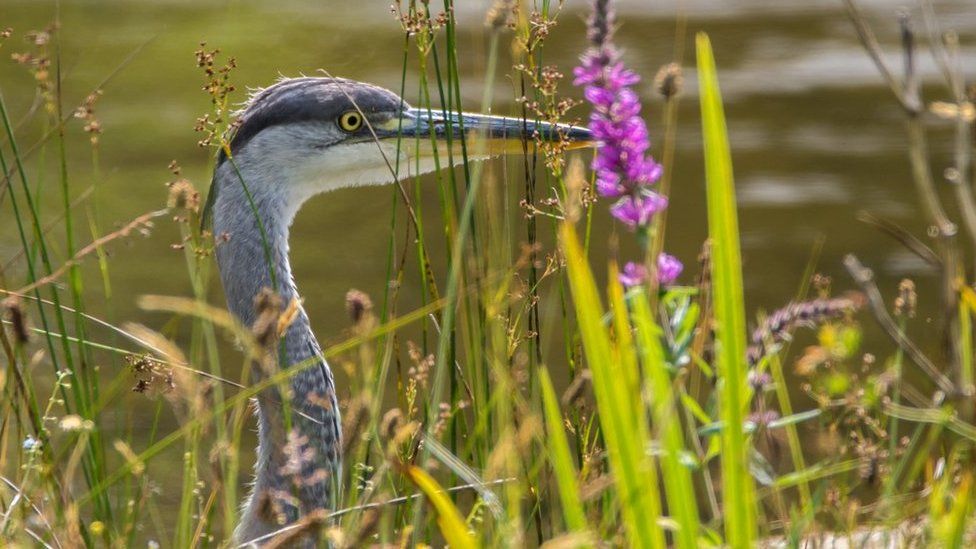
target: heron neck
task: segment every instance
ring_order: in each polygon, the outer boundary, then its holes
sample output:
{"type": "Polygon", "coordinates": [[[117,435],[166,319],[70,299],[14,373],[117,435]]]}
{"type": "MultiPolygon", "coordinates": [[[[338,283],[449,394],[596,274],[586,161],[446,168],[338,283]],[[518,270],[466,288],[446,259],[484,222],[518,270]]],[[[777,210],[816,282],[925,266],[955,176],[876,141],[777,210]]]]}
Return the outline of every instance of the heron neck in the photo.
{"type": "MultiPolygon", "coordinates": [[[[247,326],[251,326],[256,318],[254,299],[265,288],[276,291],[286,304],[299,295],[291,273],[288,240],[293,214],[285,218],[289,209],[279,200],[267,193],[251,193],[250,199],[240,183],[224,181],[220,183],[213,213],[213,231],[217,243],[216,254],[229,309],[247,326]]],[[[292,323],[293,331],[312,337],[308,324],[292,323]]],[[[257,184],[248,182],[249,188],[257,184]]]]}
{"type": "MultiPolygon", "coordinates": [[[[315,509],[332,509],[337,483],[331,480],[339,475],[339,415],[333,378],[311,329],[306,311],[300,305],[295,316],[282,338],[277,367],[282,370],[301,364],[301,369],[291,377],[291,394],[282,398],[276,387],[262,392],[258,397],[259,443],[254,491],[242,517],[241,529],[249,529],[239,539],[260,533],[267,517],[249,516],[259,512],[267,495],[295,493],[299,504],[296,508],[283,499],[280,506],[288,523],[315,509]],[[313,455],[295,469],[295,455],[313,455]],[[307,449],[312,450],[311,454],[300,454],[307,449]]],[[[213,206],[213,227],[217,244],[216,255],[229,310],[245,325],[252,326],[256,317],[254,299],[264,288],[272,288],[286,305],[299,297],[288,258],[289,228],[300,204],[289,203],[289,197],[273,190],[281,188],[278,181],[262,181],[259,176],[245,176],[248,194],[236,173],[228,173],[226,161],[215,176],[217,197],[213,206]]],[[[252,372],[256,382],[267,373],[256,367],[252,372]]],[[[271,527],[277,522],[273,520],[266,524],[271,527]]]]}

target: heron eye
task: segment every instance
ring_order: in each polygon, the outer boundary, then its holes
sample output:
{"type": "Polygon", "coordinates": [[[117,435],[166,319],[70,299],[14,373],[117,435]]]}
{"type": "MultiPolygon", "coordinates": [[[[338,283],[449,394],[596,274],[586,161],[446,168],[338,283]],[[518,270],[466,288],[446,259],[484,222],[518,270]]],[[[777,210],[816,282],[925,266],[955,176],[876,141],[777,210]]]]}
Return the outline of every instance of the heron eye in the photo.
{"type": "Polygon", "coordinates": [[[362,126],[363,119],[358,111],[349,111],[344,113],[339,117],[338,124],[343,131],[349,132],[353,132],[357,130],[362,126]]]}

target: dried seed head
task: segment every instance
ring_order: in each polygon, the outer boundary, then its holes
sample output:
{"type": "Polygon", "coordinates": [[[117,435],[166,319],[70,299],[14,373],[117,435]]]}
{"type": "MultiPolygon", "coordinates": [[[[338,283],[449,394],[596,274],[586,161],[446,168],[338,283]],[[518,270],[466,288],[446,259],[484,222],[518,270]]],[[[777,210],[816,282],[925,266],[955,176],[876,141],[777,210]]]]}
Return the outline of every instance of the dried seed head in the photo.
{"type": "Polygon", "coordinates": [[[9,27],[5,27],[7,28],[0,29],[0,47],[2,47],[2,43],[12,35],[13,29],[9,27]]]}
{"type": "Polygon", "coordinates": [[[412,364],[408,369],[408,376],[422,386],[426,387],[430,371],[433,367],[435,363],[435,358],[433,354],[429,354],[424,356],[422,350],[412,341],[407,341],[407,351],[412,364]]]}
{"type": "Polygon", "coordinates": [[[656,74],[654,82],[656,91],[667,100],[676,96],[682,91],[683,85],[683,76],[681,66],[673,62],[662,66],[656,74]]]}
{"type": "Polygon", "coordinates": [[[514,0],[496,0],[486,13],[485,26],[494,31],[500,31],[502,28],[509,27],[513,24],[513,17],[516,12],[517,4],[514,0]]]}
{"type": "Polygon", "coordinates": [[[30,31],[24,34],[26,40],[31,46],[32,51],[23,53],[12,53],[11,58],[17,63],[25,67],[33,76],[38,94],[43,101],[44,108],[51,114],[55,114],[57,110],[57,101],[55,95],[55,84],[51,77],[51,57],[49,53],[49,43],[52,35],[57,29],[57,25],[50,25],[47,29],[40,31],[30,31]]]}
{"type": "Polygon", "coordinates": [[[30,31],[25,35],[28,41],[32,42],[36,46],[46,46],[50,41],[52,32],[57,29],[49,28],[43,31],[30,31]]]}
{"type": "Polygon", "coordinates": [[[372,302],[367,294],[356,289],[350,289],[346,295],[345,301],[347,313],[354,325],[358,325],[362,323],[365,318],[370,315],[373,308],[372,302]]]}
{"type": "Polygon", "coordinates": [[[342,438],[342,452],[343,456],[348,456],[350,451],[356,446],[363,431],[368,422],[370,414],[368,399],[363,395],[362,397],[353,399],[348,405],[346,411],[343,415],[342,438]]]}
{"type": "Polygon", "coordinates": [[[222,482],[224,478],[222,463],[224,459],[234,459],[236,452],[230,443],[225,440],[221,440],[213,445],[208,455],[208,461],[212,475],[217,482],[222,482]]]}
{"type": "Polygon", "coordinates": [[[90,140],[93,145],[97,145],[99,140],[98,136],[102,131],[102,127],[100,122],[95,115],[95,104],[103,93],[101,89],[97,89],[89,94],[81,105],[74,111],[74,117],[84,121],[84,131],[90,134],[90,140]]]}
{"type": "Polygon", "coordinates": [[[404,416],[402,412],[399,408],[393,408],[386,412],[383,417],[380,426],[380,434],[387,440],[394,440],[398,430],[404,421],[404,416]]]}
{"type": "Polygon", "coordinates": [[[277,340],[277,332],[278,322],[282,308],[282,301],[280,296],[268,288],[264,288],[254,297],[254,305],[256,313],[256,319],[252,326],[252,332],[259,345],[267,349],[273,342],[277,340]]]}
{"type": "Polygon", "coordinates": [[[200,203],[200,194],[188,180],[182,178],[168,184],[169,188],[169,193],[167,205],[170,209],[183,210],[187,210],[195,213],[199,213],[200,203]]]}
{"type": "Polygon", "coordinates": [[[94,427],[94,423],[90,420],[86,420],[77,415],[71,414],[62,417],[59,423],[61,430],[70,432],[79,431],[91,431],[94,427]]]}
{"type": "Polygon", "coordinates": [[[818,273],[813,276],[812,285],[821,297],[825,297],[829,295],[832,282],[831,277],[818,273]]]}
{"type": "Polygon", "coordinates": [[[397,447],[402,445],[414,438],[420,427],[420,424],[416,421],[412,421],[401,424],[397,427],[393,437],[390,440],[390,444],[397,447]]]}
{"type": "Polygon", "coordinates": [[[27,318],[26,313],[20,300],[17,296],[11,296],[3,300],[2,305],[4,311],[4,315],[10,323],[15,341],[19,344],[23,345],[29,341],[29,333],[27,325],[27,318]]]}
{"type": "Polygon", "coordinates": [[[131,369],[136,379],[135,384],[132,389],[133,392],[141,393],[151,397],[159,394],[168,395],[176,388],[173,372],[168,366],[147,355],[127,355],[124,360],[131,369]]]}
{"type": "Polygon", "coordinates": [[[899,285],[899,294],[894,303],[894,312],[895,316],[903,318],[914,318],[917,306],[917,294],[915,285],[913,281],[909,279],[903,279],[899,285]]]}
{"type": "Polygon", "coordinates": [[[228,97],[236,88],[231,82],[231,73],[236,67],[236,60],[230,57],[224,66],[217,66],[217,59],[220,49],[206,50],[206,42],[200,42],[200,49],[194,52],[198,67],[203,70],[205,83],[201,88],[210,96],[213,111],[197,119],[194,130],[203,134],[202,138],[198,143],[199,147],[214,146],[220,148],[226,147],[227,143],[226,137],[235,124],[226,122],[231,118],[228,97]]]}

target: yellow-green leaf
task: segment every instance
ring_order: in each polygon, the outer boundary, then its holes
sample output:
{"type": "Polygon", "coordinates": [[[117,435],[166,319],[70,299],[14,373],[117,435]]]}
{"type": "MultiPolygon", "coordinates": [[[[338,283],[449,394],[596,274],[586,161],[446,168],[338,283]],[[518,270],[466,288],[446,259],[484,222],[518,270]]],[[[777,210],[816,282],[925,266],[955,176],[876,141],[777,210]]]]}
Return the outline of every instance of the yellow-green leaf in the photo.
{"type": "Polygon", "coordinates": [[[421,469],[415,466],[409,466],[404,470],[407,476],[425,495],[435,510],[439,529],[450,547],[455,548],[474,548],[478,547],[476,540],[470,533],[460,512],[434,478],[421,469]]]}

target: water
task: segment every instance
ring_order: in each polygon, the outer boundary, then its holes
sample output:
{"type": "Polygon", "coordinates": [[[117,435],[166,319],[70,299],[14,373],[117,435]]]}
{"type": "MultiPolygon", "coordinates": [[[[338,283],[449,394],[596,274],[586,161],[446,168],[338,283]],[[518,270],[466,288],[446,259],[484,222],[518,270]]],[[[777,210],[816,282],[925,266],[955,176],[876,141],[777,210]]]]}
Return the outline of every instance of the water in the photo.
{"type": "MultiPolygon", "coordinates": [[[[642,89],[653,136],[660,137],[661,104],[649,86],[655,71],[675,56],[675,17],[680,5],[688,16],[688,34],[683,48],[686,77],[667,247],[695,272],[695,259],[706,232],[700,133],[693,64],[693,31],[707,30],[714,44],[726,104],[739,194],[748,310],[774,309],[794,297],[811,254],[822,241],[818,269],[833,277],[837,291],[854,287],[841,266],[842,255],[853,252],[876,271],[882,291],[892,297],[901,277],[915,277],[924,296],[935,296],[936,275],[900,245],[854,219],[861,209],[890,220],[925,239],[925,226],[910,177],[901,113],[858,43],[839,0],[690,0],[683,2],[622,1],[618,38],[628,63],[646,77],[642,89]]],[[[169,161],[178,159],[187,177],[203,190],[208,182],[208,152],[197,147],[193,121],[209,107],[192,53],[203,39],[239,59],[234,81],[241,86],[260,87],[283,75],[316,74],[317,69],[398,89],[404,40],[385,0],[370,2],[283,1],[274,3],[118,0],[61,2],[65,103],[73,106],[111,74],[96,111],[103,125],[97,195],[102,227],[110,228],[165,204],[169,161]]],[[[293,264],[317,333],[324,344],[342,340],[348,322],[343,311],[344,293],[353,286],[378,297],[384,289],[391,188],[360,188],[336,192],[310,202],[298,218],[292,234],[293,264]]],[[[166,318],[137,310],[134,299],[141,294],[189,295],[190,290],[181,253],[169,247],[179,239],[173,224],[163,218],[149,237],[134,237],[111,246],[112,299],[89,299],[89,312],[100,317],[139,321],[160,329],[166,318]]],[[[460,57],[465,107],[477,109],[482,92],[486,44],[481,19],[488,2],[462,2],[458,9],[460,57]]],[[[547,46],[546,60],[569,71],[583,47],[583,2],[570,2],[547,46]]],[[[964,68],[976,67],[976,12],[970,0],[934,1],[939,22],[960,33],[964,68]]],[[[17,121],[32,102],[31,77],[7,60],[10,52],[26,49],[20,40],[11,40],[0,50],[0,86],[17,121]]],[[[30,0],[0,0],[0,27],[12,26],[17,33],[45,27],[54,15],[53,3],[30,0]]],[[[96,182],[86,138],[74,124],[68,150],[76,196],[96,182]]],[[[862,4],[887,51],[897,53],[897,2],[874,0],[862,4]]],[[[940,352],[936,303],[922,302],[925,314],[912,333],[936,357],[940,352]]],[[[951,161],[951,132],[945,123],[931,122],[933,171],[937,176],[951,161]]],[[[12,257],[20,247],[6,202],[0,215],[0,260],[12,257]]],[[[54,163],[41,176],[43,202],[52,214],[60,207],[54,163]]],[[[928,99],[946,98],[930,55],[920,59],[928,99]]],[[[508,79],[497,79],[495,113],[513,113],[513,91],[508,79]]],[[[401,312],[418,305],[419,282],[411,269],[401,298],[401,312]]],[[[149,404],[144,416],[117,417],[119,431],[148,429],[152,418],[149,404]]],[[[882,352],[890,348],[865,314],[867,349],[882,352]]],[[[432,221],[439,219],[436,187],[427,184],[422,206],[432,221]]],[[[602,207],[595,228],[596,242],[604,242],[612,224],[602,207]]],[[[446,272],[439,235],[432,233],[434,272],[446,272]]],[[[86,264],[88,291],[98,296],[99,279],[91,258],[86,264]]],[[[39,132],[31,126],[22,132],[21,144],[33,143],[39,132]]],[[[949,188],[944,184],[943,195],[955,215],[949,188]]],[[[510,61],[504,48],[500,66],[507,71],[510,61]]],[[[223,302],[218,286],[213,286],[213,302],[223,302]]],[[[110,342],[109,334],[95,331],[95,338],[110,342]]],[[[411,74],[407,90],[416,90],[416,78],[411,74]]]]}

